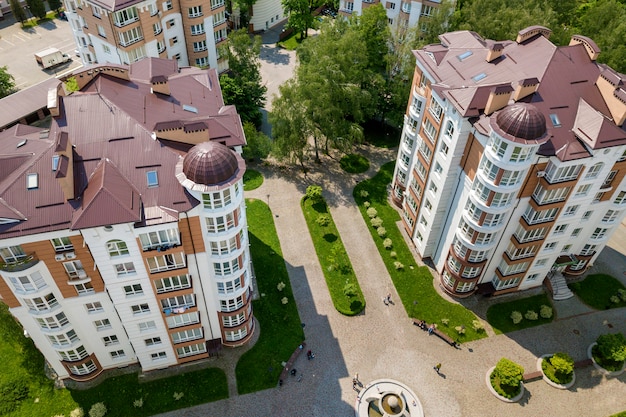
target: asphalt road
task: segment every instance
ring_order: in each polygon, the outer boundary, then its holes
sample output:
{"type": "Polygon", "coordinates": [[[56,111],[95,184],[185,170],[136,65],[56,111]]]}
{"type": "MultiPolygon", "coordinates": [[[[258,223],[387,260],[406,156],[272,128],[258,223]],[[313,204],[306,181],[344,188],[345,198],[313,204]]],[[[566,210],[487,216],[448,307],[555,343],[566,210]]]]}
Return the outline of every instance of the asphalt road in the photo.
{"type": "Polygon", "coordinates": [[[0,66],[7,66],[10,74],[14,77],[17,88],[21,90],[28,87],[39,83],[50,78],[70,72],[82,66],[81,59],[74,54],[76,47],[69,22],[58,19],[46,22],[34,28],[23,29],[20,24],[15,22],[11,14],[0,21],[0,66]],[[44,70],[35,62],[34,53],[51,47],[55,47],[72,57],[72,62],[61,65],[51,69],[44,70]]]}

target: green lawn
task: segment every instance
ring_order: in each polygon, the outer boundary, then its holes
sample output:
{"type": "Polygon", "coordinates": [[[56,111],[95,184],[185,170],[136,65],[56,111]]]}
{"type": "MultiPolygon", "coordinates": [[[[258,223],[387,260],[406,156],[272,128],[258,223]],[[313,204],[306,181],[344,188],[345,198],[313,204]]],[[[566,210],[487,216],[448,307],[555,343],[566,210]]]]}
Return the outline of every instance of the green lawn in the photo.
{"type": "Polygon", "coordinates": [[[602,310],[613,308],[625,307],[626,303],[623,299],[617,303],[611,302],[611,297],[618,295],[619,290],[626,290],[619,280],[611,276],[603,274],[594,274],[587,277],[583,280],[569,285],[570,289],[586,304],[595,309],[602,310]]]}
{"type": "Polygon", "coordinates": [[[249,230],[250,249],[257,281],[256,292],[261,295],[260,299],[253,301],[254,314],[260,326],[260,336],[256,344],[242,356],[236,367],[237,385],[240,394],[249,393],[276,386],[282,369],[281,362],[288,360],[293,352],[304,339],[304,334],[292,291],[271,211],[265,203],[259,200],[246,199],[249,230]],[[281,281],[286,285],[281,292],[276,287],[281,281]],[[281,299],[287,297],[288,304],[282,304],[281,299]]]}
{"type": "Polygon", "coordinates": [[[244,187],[244,191],[251,191],[260,187],[263,183],[264,179],[261,173],[255,170],[251,169],[247,169],[243,177],[244,187]]]}
{"type": "Polygon", "coordinates": [[[377,147],[386,148],[392,148],[399,145],[400,138],[400,130],[385,124],[384,126],[378,121],[371,120],[363,124],[364,142],[377,147]]]}
{"type": "Polygon", "coordinates": [[[285,39],[284,41],[278,42],[278,45],[288,50],[296,50],[301,43],[300,35],[294,32],[295,33],[291,36],[285,39]]]}
{"type": "Polygon", "coordinates": [[[226,376],[221,369],[211,368],[140,383],[137,374],[130,374],[109,378],[94,388],[85,391],[75,390],[71,391],[72,396],[87,414],[93,404],[103,402],[107,408],[107,417],[124,417],[131,416],[135,417],[150,416],[155,414],[228,398],[228,390],[226,376]],[[135,407],[134,402],[143,400],[143,406],[135,407]],[[183,395],[176,401],[175,393],[183,395]]]}
{"type": "Polygon", "coordinates": [[[315,203],[305,196],[301,201],[301,205],[316,252],[319,261],[335,308],[342,314],[350,316],[358,314],[365,308],[365,300],[350,261],[326,203],[324,200],[315,203]],[[325,226],[318,223],[320,216],[325,220],[325,226]]]}
{"type": "Polygon", "coordinates": [[[433,286],[433,278],[428,268],[417,266],[410,250],[395,223],[400,220],[398,212],[387,203],[387,186],[391,181],[395,162],[389,162],[381,167],[376,176],[369,180],[359,183],[355,188],[353,193],[364,220],[367,224],[403,304],[409,316],[438,324],[440,330],[462,343],[468,341],[478,339],[486,336],[485,331],[475,331],[472,322],[477,319],[473,313],[460,305],[448,302],[439,296],[433,286]],[[377,211],[387,232],[386,237],[391,239],[393,245],[391,249],[386,249],[383,245],[384,240],[370,224],[370,222],[364,202],[369,202],[377,211]],[[459,335],[455,329],[459,326],[464,326],[465,334],[459,335]],[[403,269],[396,269],[395,261],[403,264],[403,269]],[[448,325],[443,325],[441,319],[448,319],[448,325]],[[397,256],[391,257],[393,251],[397,256]]]}
{"type": "Polygon", "coordinates": [[[54,390],[53,381],[46,378],[43,372],[44,358],[35,347],[31,339],[24,337],[22,329],[8,311],[8,307],[0,301],[0,360],[2,367],[0,374],[0,390],[3,394],[0,400],[0,415],[13,417],[24,416],[51,416],[68,413],[77,406],[67,390],[54,390]],[[26,397],[21,400],[10,401],[5,389],[18,387],[22,384],[26,386],[26,397]]]}
{"type": "Polygon", "coordinates": [[[553,321],[554,315],[550,318],[542,318],[540,315],[537,320],[529,320],[524,317],[519,324],[514,324],[511,318],[512,311],[518,311],[523,315],[530,310],[534,311],[539,314],[541,305],[545,305],[553,307],[549,297],[545,294],[541,294],[533,296],[492,305],[487,311],[487,320],[497,334],[501,334],[549,323],[553,321]]]}
{"type": "Polygon", "coordinates": [[[370,165],[368,159],[360,155],[356,154],[349,154],[342,157],[340,161],[340,165],[343,170],[349,173],[362,173],[368,170],[370,165]]]}

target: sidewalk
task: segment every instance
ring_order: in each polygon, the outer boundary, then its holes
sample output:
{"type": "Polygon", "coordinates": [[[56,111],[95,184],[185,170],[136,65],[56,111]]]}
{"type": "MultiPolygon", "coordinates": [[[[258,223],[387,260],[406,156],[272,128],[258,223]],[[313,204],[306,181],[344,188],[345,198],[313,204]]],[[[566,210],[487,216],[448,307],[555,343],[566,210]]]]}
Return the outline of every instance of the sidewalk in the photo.
{"type": "Polygon", "coordinates": [[[395,151],[366,147],[361,149],[373,164],[367,174],[352,176],[341,171],[336,160],[325,157],[322,165],[309,166],[312,171],[305,175],[296,168],[280,170],[262,166],[254,167],[264,174],[265,182],[259,189],[246,193],[246,198],[257,198],[270,203],[301,319],[306,325],[304,329],[308,346],[317,354],[315,359],[298,358],[295,366],[303,375],[302,382],[290,377],[282,387],[164,414],[168,417],[220,415],[237,416],[353,416],[356,393],[352,389],[352,375],[358,372],[363,383],[382,378],[392,378],[407,384],[419,397],[427,417],[465,416],[470,417],[505,415],[511,417],[584,415],[590,417],[605,417],[626,409],[625,376],[608,379],[590,367],[577,370],[577,382],[571,390],[556,390],[540,380],[526,384],[527,393],[520,404],[506,404],[492,396],[485,385],[485,373],[503,356],[518,362],[529,372],[535,370],[537,356],[565,349],[576,360],[586,359],[586,348],[600,334],[610,331],[626,331],[625,309],[597,312],[558,320],[548,325],[491,337],[464,344],[461,350],[456,350],[412,325],[397,297],[385,268],[351,194],[355,182],[373,174],[381,164],[395,157],[395,151]],[[300,200],[309,184],[321,184],[364,293],[367,305],[363,313],[355,317],[343,317],[333,307],[300,207],[300,200]],[[385,306],[380,299],[390,290],[396,305],[385,306]],[[432,370],[433,364],[443,363],[440,376],[432,370]]]}

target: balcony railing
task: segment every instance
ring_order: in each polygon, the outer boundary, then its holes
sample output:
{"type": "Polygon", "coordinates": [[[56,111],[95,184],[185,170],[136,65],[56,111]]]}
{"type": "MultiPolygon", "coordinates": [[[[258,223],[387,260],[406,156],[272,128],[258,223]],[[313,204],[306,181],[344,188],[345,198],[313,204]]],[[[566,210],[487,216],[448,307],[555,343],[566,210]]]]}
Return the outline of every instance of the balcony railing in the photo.
{"type": "Polygon", "coordinates": [[[16,272],[23,271],[37,264],[39,260],[34,252],[21,257],[10,261],[0,261],[0,270],[8,272],[16,272]]]}

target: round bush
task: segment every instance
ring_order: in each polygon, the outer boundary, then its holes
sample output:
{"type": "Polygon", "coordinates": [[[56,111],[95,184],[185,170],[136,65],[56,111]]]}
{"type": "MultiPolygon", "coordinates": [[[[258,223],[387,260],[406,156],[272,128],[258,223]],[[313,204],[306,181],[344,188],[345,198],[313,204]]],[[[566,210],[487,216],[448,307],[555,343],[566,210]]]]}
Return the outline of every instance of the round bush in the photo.
{"type": "Polygon", "coordinates": [[[528,310],[525,314],[524,317],[529,320],[538,320],[538,313],[532,310],[528,310]]]}
{"type": "Polygon", "coordinates": [[[385,238],[383,242],[383,246],[387,249],[390,249],[392,246],[392,240],[389,238],[385,238]]]}
{"type": "Polygon", "coordinates": [[[550,307],[546,305],[541,305],[540,309],[540,313],[539,313],[542,318],[548,319],[552,317],[553,313],[553,309],[550,307]]]}
{"type": "Polygon", "coordinates": [[[522,321],[523,317],[520,311],[513,311],[510,316],[510,317],[514,324],[518,324],[522,321]]]}
{"type": "Polygon", "coordinates": [[[377,210],[373,207],[369,207],[366,212],[369,218],[375,218],[377,215],[377,210]]]}
{"type": "Polygon", "coordinates": [[[381,237],[385,237],[386,235],[386,230],[385,228],[381,226],[377,230],[378,235],[381,237]]]}
{"type": "Polygon", "coordinates": [[[383,225],[383,220],[379,217],[375,217],[370,219],[370,222],[373,228],[378,228],[383,225]]]}

